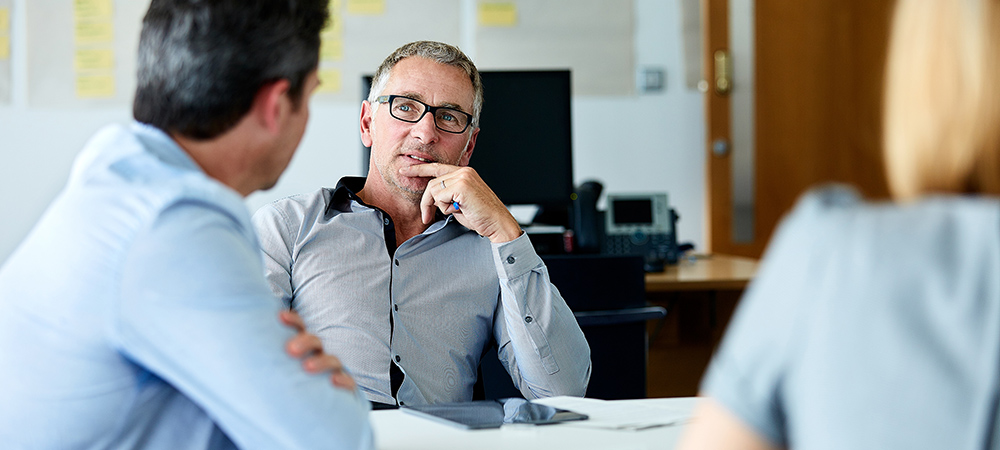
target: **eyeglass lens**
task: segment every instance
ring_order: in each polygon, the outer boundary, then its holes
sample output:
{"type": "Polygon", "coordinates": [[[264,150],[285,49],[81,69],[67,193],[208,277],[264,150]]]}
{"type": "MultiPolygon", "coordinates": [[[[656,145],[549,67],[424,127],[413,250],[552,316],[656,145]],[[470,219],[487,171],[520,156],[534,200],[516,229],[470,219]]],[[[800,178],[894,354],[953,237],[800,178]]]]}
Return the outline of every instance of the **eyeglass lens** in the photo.
{"type": "MultiPolygon", "coordinates": [[[[404,97],[393,97],[390,103],[390,111],[395,118],[409,122],[415,122],[421,119],[427,107],[427,105],[415,100],[404,97]]],[[[459,133],[465,130],[468,124],[468,117],[460,111],[449,108],[437,108],[434,112],[434,120],[437,127],[445,131],[455,133],[459,133]]]]}

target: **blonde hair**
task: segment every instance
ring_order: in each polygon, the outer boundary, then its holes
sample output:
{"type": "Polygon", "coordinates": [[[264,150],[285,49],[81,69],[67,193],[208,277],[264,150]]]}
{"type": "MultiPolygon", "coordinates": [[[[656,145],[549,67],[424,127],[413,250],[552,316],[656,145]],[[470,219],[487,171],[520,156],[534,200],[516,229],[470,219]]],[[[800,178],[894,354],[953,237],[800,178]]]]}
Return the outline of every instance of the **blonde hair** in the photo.
{"type": "Polygon", "coordinates": [[[929,193],[963,193],[1000,194],[1000,88],[996,79],[1000,62],[1000,0],[899,0],[895,14],[887,63],[884,120],[884,152],[890,190],[897,200],[910,200],[929,193]]]}

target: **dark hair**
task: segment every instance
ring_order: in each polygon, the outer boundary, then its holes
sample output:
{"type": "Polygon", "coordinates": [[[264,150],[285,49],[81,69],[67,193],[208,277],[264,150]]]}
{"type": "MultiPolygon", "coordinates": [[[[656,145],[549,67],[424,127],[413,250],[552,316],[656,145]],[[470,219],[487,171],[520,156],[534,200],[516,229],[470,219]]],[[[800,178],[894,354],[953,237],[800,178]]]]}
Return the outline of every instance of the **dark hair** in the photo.
{"type": "Polygon", "coordinates": [[[210,139],[228,131],[248,112],[259,89],[267,83],[283,79],[290,83],[290,95],[296,108],[301,103],[305,79],[318,64],[321,31],[328,19],[327,0],[153,0],[143,21],[138,54],[138,83],[132,111],[136,120],[194,139],[210,139]]]}

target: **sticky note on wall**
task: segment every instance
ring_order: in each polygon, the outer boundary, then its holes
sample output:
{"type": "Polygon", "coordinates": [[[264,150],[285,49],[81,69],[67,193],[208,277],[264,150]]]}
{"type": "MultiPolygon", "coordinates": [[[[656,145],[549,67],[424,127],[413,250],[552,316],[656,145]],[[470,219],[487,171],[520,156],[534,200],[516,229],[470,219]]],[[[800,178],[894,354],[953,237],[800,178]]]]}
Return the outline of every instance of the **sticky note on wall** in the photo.
{"type": "Polygon", "coordinates": [[[10,58],[10,39],[9,35],[10,29],[10,8],[0,8],[0,60],[6,60],[10,58]]]}
{"type": "Polygon", "coordinates": [[[78,49],[75,54],[74,65],[75,69],[79,71],[93,70],[114,69],[114,51],[111,49],[78,49]]]}
{"type": "Polygon", "coordinates": [[[478,5],[478,21],[480,26],[491,27],[514,27],[517,23],[517,5],[513,2],[480,2],[478,5]]]}
{"type": "Polygon", "coordinates": [[[77,22],[75,32],[76,44],[111,43],[113,40],[113,26],[111,22],[77,22]]]}
{"type": "Polygon", "coordinates": [[[112,98],[115,94],[115,81],[113,75],[79,75],[76,80],[76,90],[78,98],[112,98]]]}
{"type": "Polygon", "coordinates": [[[318,71],[318,77],[320,81],[320,85],[317,89],[317,93],[336,93],[341,91],[341,71],[337,69],[322,69],[318,71]]]}
{"type": "Polygon", "coordinates": [[[340,39],[340,37],[344,35],[344,21],[340,19],[340,16],[334,17],[330,15],[330,21],[322,31],[320,31],[320,35],[325,39],[334,39],[332,38],[340,39]]]}
{"type": "Polygon", "coordinates": [[[9,33],[10,27],[10,8],[0,8],[0,35],[4,35],[9,33]]]}
{"type": "Polygon", "coordinates": [[[343,21],[340,16],[336,16],[331,14],[330,20],[326,27],[321,31],[321,35],[324,39],[331,38],[340,38],[343,34],[343,21]]]}
{"type": "Polygon", "coordinates": [[[362,15],[380,15],[385,13],[385,0],[347,0],[347,11],[349,14],[362,15]]]}
{"type": "Polygon", "coordinates": [[[343,59],[343,41],[339,39],[324,39],[321,41],[320,54],[320,59],[324,61],[338,61],[343,59]]]}
{"type": "Polygon", "coordinates": [[[324,39],[333,38],[342,38],[343,34],[343,14],[340,0],[331,0],[329,4],[329,18],[326,27],[321,31],[321,35],[324,39]]]}
{"type": "Polygon", "coordinates": [[[108,20],[112,18],[113,10],[113,5],[112,0],[73,0],[75,18],[77,21],[86,20],[108,20]]]}

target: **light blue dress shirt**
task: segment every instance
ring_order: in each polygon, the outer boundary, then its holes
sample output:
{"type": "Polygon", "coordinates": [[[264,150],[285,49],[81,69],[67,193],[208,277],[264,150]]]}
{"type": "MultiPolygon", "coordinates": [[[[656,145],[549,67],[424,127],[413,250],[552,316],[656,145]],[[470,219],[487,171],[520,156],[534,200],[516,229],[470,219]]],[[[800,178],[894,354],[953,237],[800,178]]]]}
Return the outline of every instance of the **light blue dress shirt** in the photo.
{"type": "Polygon", "coordinates": [[[4,448],[145,448],[168,449],[221,448],[371,448],[372,438],[367,418],[368,403],[359,394],[333,388],[327,376],[305,374],[300,362],[286,354],[283,347],[295,331],[278,323],[278,305],[261,275],[263,268],[255,236],[240,194],[210,178],[166,135],[155,128],[135,123],[129,127],[113,126],[101,130],[79,155],[67,185],[15,253],[0,267],[0,445],[4,448]]]}

